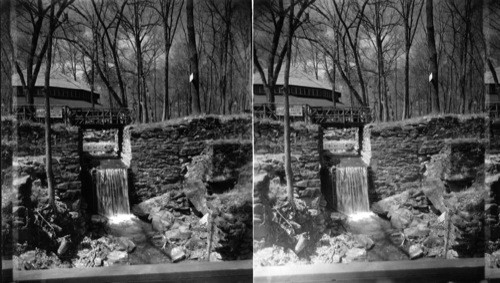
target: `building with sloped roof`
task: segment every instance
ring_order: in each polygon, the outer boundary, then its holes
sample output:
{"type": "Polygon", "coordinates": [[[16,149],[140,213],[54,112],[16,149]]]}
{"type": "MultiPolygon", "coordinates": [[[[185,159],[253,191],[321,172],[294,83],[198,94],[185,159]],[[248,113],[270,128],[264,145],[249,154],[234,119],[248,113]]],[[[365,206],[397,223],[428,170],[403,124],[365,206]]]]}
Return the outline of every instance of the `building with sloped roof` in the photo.
{"type": "MultiPolygon", "coordinates": [[[[92,107],[91,89],[86,83],[75,80],[57,70],[53,69],[50,75],[50,88],[49,93],[50,101],[50,105],[54,107],[63,107],[65,106],[75,108],[88,108],[92,107]]],[[[12,86],[14,90],[13,94],[16,99],[15,103],[18,108],[23,107],[28,105],[27,99],[24,94],[21,79],[18,73],[12,75],[12,86]]],[[[43,91],[45,79],[45,68],[43,65],[40,70],[35,84],[34,105],[36,107],[44,106],[44,96],[43,91]]],[[[95,108],[101,106],[99,102],[100,94],[94,91],[93,98],[95,108]]],[[[26,80],[27,71],[25,69],[23,72],[24,79],[26,80]]]]}
{"type": "MultiPolygon", "coordinates": [[[[489,104],[496,104],[500,103],[500,90],[496,84],[491,71],[486,71],[484,75],[484,80],[486,91],[486,103],[489,104]]],[[[500,81],[500,67],[498,67],[494,69],[497,76],[497,77],[500,81]]]]}
{"type": "MultiPolygon", "coordinates": [[[[332,95],[332,88],[330,85],[318,80],[309,74],[296,68],[292,68],[290,71],[289,84],[290,90],[289,99],[290,105],[308,105],[313,107],[318,106],[323,106],[328,107],[338,105],[340,103],[341,92],[335,91],[332,95]]],[[[255,73],[253,77],[253,84],[254,104],[262,104],[267,103],[267,98],[265,94],[263,82],[259,73],[255,73]]],[[[280,90],[284,84],[284,70],[282,68],[276,82],[276,86],[274,90],[275,98],[275,105],[284,105],[284,98],[280,90]]],[[[263,72],[267,74],[267,69],[263,72]]]]}

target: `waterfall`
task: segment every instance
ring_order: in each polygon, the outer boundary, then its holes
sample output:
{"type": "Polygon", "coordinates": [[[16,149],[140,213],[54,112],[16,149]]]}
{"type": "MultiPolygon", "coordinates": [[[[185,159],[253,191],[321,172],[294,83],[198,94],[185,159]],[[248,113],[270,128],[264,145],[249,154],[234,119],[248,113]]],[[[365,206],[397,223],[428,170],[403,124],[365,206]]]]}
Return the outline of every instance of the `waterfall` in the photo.
{"type": "Polygon", "coordinates": [[[93,175],[97,199],[97,213],[106,216],[112,216],[120,214],[129,214],[130,212],[128,192],[128,176],[126,168],[97,168],[93,175]]]}
{"type": "Polygon", "coordinates": [[[339,167],[335,168],[336,174],[336,188],[337,210],[348,215],[354,214],[360,212],[369,212],[368,188],[367,167],[365,166],[346,166],[344,167],[339,167]]]}

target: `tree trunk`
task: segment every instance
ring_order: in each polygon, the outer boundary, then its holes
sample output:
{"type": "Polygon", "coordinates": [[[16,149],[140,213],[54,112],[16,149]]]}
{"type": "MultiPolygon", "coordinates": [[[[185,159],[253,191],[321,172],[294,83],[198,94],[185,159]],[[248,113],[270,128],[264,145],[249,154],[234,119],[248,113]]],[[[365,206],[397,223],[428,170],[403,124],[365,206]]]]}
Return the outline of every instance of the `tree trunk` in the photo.
{"type": "Polygon", "coordinates": [[[428,49],[430,64],[430,71],[432,75],[432,82],[431,80],[432,87],[431,100],[432,110],[431,108],[432,113],[436,114],[440,112],[439,96],[438,73],[438,67],[436,46],[433,16],[433,0],[426,0],[427,34],[427,39],[428,49]]]}
{"type": "Polygon", "coordinates": [[[199,79],[198,56],[196,46],[195,31],[194,29],[193,0],[187,0],[186,4],[187,22],[188,39],[189,43],[188,45],[189,51],[189,59],[192,73],[193,77],[192,84],[195,90],[191,92],[191,110],[192,114],[197,115],[201,114],[200,100],[199,89],[199,79]]]}
{"type": "Polygon", "coordinates": [[[293,173],[291,163],[290,127],[289,108],[289,80],[291,60],[292,45],[293,33],[293,29],[292,27],[294,15],[294,0],[291,0],[290,5],[289,25],[287,47],[286,61],[284,77],[284,139],[285,161],[285,170],[287,185],[287,192],[288,200],[291,206],[295,207],[294,199],[293,182],[293,173]]]}
{"type": "Polygon", "coordinates": [[[43,91],[45,96],[45,155],[45,165],[49,198],[49,203],[51,207],[55,209],[55,188],[53,171],[52,164],[52,150],[51,133],[50,110],[50,73],[52,61],[52,44],[53,32],[55,24],[54,20],[54,9],[55,1],[53,0],[51,2],[49,32],[47,42],[48,40],[48,46],[46,62],[45,77],[45,83],[43,91]]]}
{"type": "MultiPolygon", "coordinates": [[[[168,82],[169,76],[169,64],[168,51],[166,51],[166,56],[165,60],[164,73],[165,71],[164,78],[164,90],[165,88],[164,95],[164,101],[163,106],[162,121],[166,121],[166,120],[170,119],[169,104],[169,80],[168,82]]],[[[168,50],[170,49],[169,44],[165,44],[165,49],[168,50]]]]}

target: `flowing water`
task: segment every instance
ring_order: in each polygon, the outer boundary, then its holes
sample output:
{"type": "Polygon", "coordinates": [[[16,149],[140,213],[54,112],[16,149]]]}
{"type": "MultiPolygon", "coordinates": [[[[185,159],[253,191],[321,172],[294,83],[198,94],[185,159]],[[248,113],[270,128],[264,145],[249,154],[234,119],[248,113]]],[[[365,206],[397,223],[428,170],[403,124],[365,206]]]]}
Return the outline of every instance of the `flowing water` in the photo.
{"type": "Polygon", "coordinates": [[[343,166],[335,168],[336,174],[336,188],[337,210],[345,214],[350,215],[361,212],[369,212],[368,187],[367,166],[357,166],[343,166]]]}
{"type": "Polygon", "coordinates": [[[121,214],[129,214],[130,212],[128,192],[128,176],[127,169],[117,165],[117,168],[98,167],[93,175],[97,199],[97,213],[109,217],[121,214]]]}

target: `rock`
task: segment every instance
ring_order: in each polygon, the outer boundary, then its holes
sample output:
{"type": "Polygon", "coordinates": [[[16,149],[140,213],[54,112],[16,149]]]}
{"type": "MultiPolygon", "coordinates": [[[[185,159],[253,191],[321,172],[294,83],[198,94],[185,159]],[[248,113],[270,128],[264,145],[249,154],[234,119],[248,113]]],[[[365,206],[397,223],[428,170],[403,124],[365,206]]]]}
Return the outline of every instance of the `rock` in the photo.
{"type": "Polygon", "coordinates": [[[411,238],[421,238],[425,237],[430,233],[430,229],[429,229],[422,225],[417,225],[419,226],[414,226],[404,229],[404,233],[406,237],[411,238]]]}
{"type": "Polygon", "coordinates": [[[437,222],[440,223],[444,223],[446,219],[446,216],[447,212],[443,212],[437,219],[437,222]]]}
{"type": "Polygon", "coordinates": [[[18,193],[22,205],[25,205],[30,206],[31,204],[32,182],[32,178],[28,175],[23,176],[15,178],[12,182],[13,187],[13,191],[18,193]]]}
{"type": "Polygon", "coordinates": [[[195,211],[203,215],[208,214],[208,209],[206,201],[206,197],[207,191],[206,187],[203,182],[199,181],[194,181],[188,182],[184,184],[184,191],[188,199],[192,205],[195,211]]]}
{"type": "Polygon", "coordinates": [[[348,263],[354,261],[365,261],[367,258],[367,254],[365,249],[355,247],[350,249],[346,252],[345,257],[343,260],[343,262],[348,263]]]}
{"type": "Polygon", "coordinates": [[[458,253],[454,250],[448,250],[446,255],[446,259],[454,259],[458,258],[458,253]]]}
{"type": "Polygon", "coordinates": [[[413,244],[415,245],[411,245],[409,249],[409,253],[410,259],[416,259],[422,256],[423,256],[423,251],[420,245],[418,244],[413,244]]]}
{"type": "Polygon", "coordinates": [[[266,174],[257,174],[259,175],[255,175],[253,179],[254,185],[254,190],[256,194],[263,194],[267,196],[268,190],[269,192],[269,187],[270,179],[268,175],[266,174]]]}
{"type": "Polygon", "coordinates": [[[337,212],[333,212],[330,214],[330,218],[333,219],[331,220],[336,222],[345,221],[347,218],[347,216],[341,213],[337,212]]]}
{"type": "Polygon", "coordinates": [[[392,211],[397,209],[403,205],[405,203],[406,203],[410,196],[409,191],[405,191],[405,192],[389,197],[383,199],[377,202],[372,205],[372,211],[375,213],[380,215],[384,217],[388,217],[388,214],[392,211]]]}
{"type": "Polygon", "coordinates": [[[154,230],[161,232],[168,230],[173,224],[175,222],[175,218],[173,214],[171,212],[167,211],[160,211],[150,215],[150,219],[152,219],[152,225],[154,230]]]}
{"type": "Polygon", "coordinates": [[[400,208],[394,211],[391,211],[390,215],[391,219],[390,220],[393,227],[399,229],[403,229],[405,228],[412,222],[413,216],[412,212],[407,209],[403,208],[400,208]]]}
{"type": "Polygon", "coordinates": [[[458,215],[455,214],[451,216],[451,222],[457,227],[463,229],[465,229],[467,225],[466,221],[463,219],[458,215]]]}
{"type": "Polygon", "coordinates": [[[180,226],[178,230],[179,230],[180,236],[183,239],[189,239],[191,237],[192,233],[192,231],[190,231],[188,226],[184,225],[183,225],[181,226],[180,226]]]}
{"type": "Polygon", "coordinates": [[[81,210],[80,209],[81,204],[81,200],[79,199],[77,199],[77,200],[73,202],[71,206],[72,210],[77,211],[81,210]]]}
{"type": "Polygon", "coordinates": [[[172,195],[168,192],[164,194],[147,200],[133,206],[131,210],[131,212],[135,215],[139,217],[145,218],[155,211],[158,211],[164,208],[171,200],[170,195],[172,195]]]}
{"type": "Polygon", "coordinates": [[[441,256],[441,252],[442,248],[440,247],[433,247],[428,250],[427,256],[430,257],[439,257],[441,256]]]}
{"type": "Polygon", "coordinates": [[[332,257],[332,263],[340,263],[341,261],[341,256],[337,254],[334,254],[332,257]]]}
{"type": "Polygon", "coordinates": [[[353,235],[355,242],[356,240],[356,247],[361,248],[365,248],[363,249],[370,250],[374,245],[374,241],[368,236],[363,234],[353,235]]]}
{"type": "Polygon", "coordinates": [[[104,216],[100,215],[92,215],[91,218],[91,222],[94,224],[103,224],[107,223],[108,219],[104,216]]]}
{"type": "Polygon", "coordinates": [[[424,190],[423,188],[424,193],[431,203],[439,212],[443,213],[448,211],[444,203],[443,192],[444,194],[445,188],[443,183],[441,180],[432,178],[434,179],[426,180],[426,181],[424,185],[424,190]]]}
{"type": "Polygon", "coordinates": [[[201,226],[205,226],[208,222],[209,213],[208,215],[208,213],[204,215],[199,221],[199,223],[201,226]]]}
{"type": "Polygon", "coordinates": [[[175,247],[171,250],[170,254],[172,261],[173,262],[175,263],[184,260],[186,257],[186,255],[184,251],[181,247],[175,247]]]}
{"type": "Polygon", "coordinates": [[[120,263],[125,262],[128,258],[128,253],[124,251],[112,251],[107,255],[106,260],[109,265],[112,265],[116,263],[120,263]]]}
{"type": "Polygon", "coordinates": [[[299,235],[295,238],[298,238],[294,250],[295,253],[298,254],[307,246],[307,240],[306,233],[303,233],[299,235]]]}
{"type": "Polygon", "coordinates": [[[209,261],[213,262],[217,262],[222,261],[222,257],[219,253],[215,252],[212,252],[210,255],[209,261]]]}
{"type": "Polygon", "coordinates": [[[65,237],[63,237],[60,244],[58,249],[57,252],[58,255],[61,256],[65,254],[69,248],[70,244],[70,241],[65,237]]]}
{"type": "Polygon", "coordinates": [[[99,257],[96,257],[94,260],[94,266],[97,266],[98,267],[102,265],[103,264],[103,260],[99,257]]]}
{"type": "Polygon", "coordinates": [[[133,252],[136,247],[135,243],[133,241],[126,237],[119,237],[118,240],[119,245],[123,248],[123,250],[128,252],[129,253],[133,252]]]}
{"type": "Polygon", "coordinates": [[[441,238],[440,237],[431,235],[424,240],[423,244],[426,248],[430,249],[438,247],[442,247],[444,244],[444,240],[441,238]]]}
{"type": "Polygon", "coordinates": [[[78,219],[79,217],[79,213],[75,211],[70,211],[69,213],[72,219],[78,219]]]}

